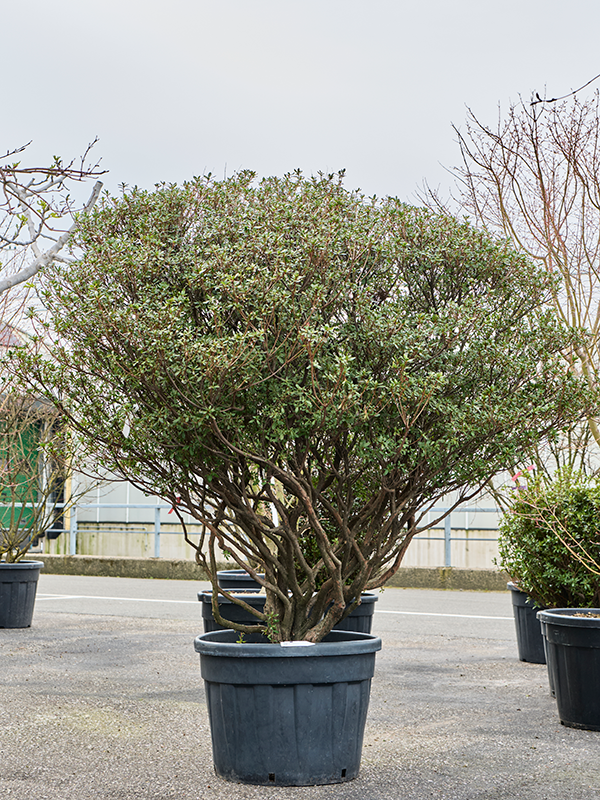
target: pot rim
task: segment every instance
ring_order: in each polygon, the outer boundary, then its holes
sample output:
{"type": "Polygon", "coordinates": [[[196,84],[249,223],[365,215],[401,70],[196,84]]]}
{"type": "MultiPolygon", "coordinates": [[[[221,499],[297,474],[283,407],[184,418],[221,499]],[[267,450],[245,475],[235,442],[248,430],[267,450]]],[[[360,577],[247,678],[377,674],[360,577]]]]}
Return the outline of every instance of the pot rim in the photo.
{"type": "Polygon", "coordinates": [[[12,562],[0,561],[0,567],[7,567],[13,569],[17,568],[26,569],[44,568],[45,564],[43,561],[31,560],[23,560],[16,562],[12,562]]]}
{"type": "Polygon", "coordinates": [[[538,611],[537,618],[544,624],[560,625],[569,627],[600,628],[600,608],[552,608],[538,611]],[[593,612],[599,616],[594,617],[578,616],[583,612],[593,612]]]}
{"type": "Polygon", "coordinates": [[[326,640],[315,644],[295,646],[284,646],[280,644],[261,641],[239,643],[236,638],[240,634],[230,629],[202,633],[194,639],[194,649],[202,656],[212,656],[238,658],[294,658],[323,657],[339,655],[354,655],[372,653],[381,650],[382,644],[380,637],[370,634],[338,630],[331,631],[326,640]]]}

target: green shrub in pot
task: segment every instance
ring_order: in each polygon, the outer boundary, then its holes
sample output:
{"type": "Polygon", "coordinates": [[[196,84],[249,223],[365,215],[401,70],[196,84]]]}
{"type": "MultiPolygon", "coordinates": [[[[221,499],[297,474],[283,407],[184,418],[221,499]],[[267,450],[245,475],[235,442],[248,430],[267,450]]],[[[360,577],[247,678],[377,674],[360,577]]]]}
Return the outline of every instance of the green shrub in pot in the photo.
{"type": "Polygon", "coordinates": [[[14,628],[29,627],[32,622],[40,570],[45,566],[41,560],[29,560],[30,549],[46,536],[58,536],[64,525],[64,512],[74,498],[65,497],[65,486],[69,466],[63,444],[64,420],[53,404],[35,398],[21,391],[14,385],[12,376],[5,371],[0,396],[0,628],[14,628]]]}
{"type": "Polygon", "coordinates": [[[600,483],[598,478],[564,468],[551,479],[544,477],[528,481],[525,485],[515,487],[513,502],[504,514],[499,527],[499,565],[507,571],[514,583],[542,608],[581,608],[600,607],[600,483]]]}
{"type": "Polygon", "coordinates": [[[500,546],[501,562],[521,588],[542,608],[537,614],[543,636],[551,692],[556,698],[559,717],[563,725],[600,731],[600,629],[598,617],[600,610],[600,483],[596,477],[563,468],[551,479],[537,479],[517,488],[515,500],[501,523],[500,546]]]}
{"type": "Polygon", "coordinates": [[[65,503],[65,486],[69,472],[69,461],[64,445],[64,432],[65,422],[53,404],[33,397],[19,390],[13,383],[12,376],[5,374],[2,382],[3,392],[0,396],[0,562],[17,563],[27,558],[30,548],[46,535],[54,536],[64,527],[64,515],[71,502],[69,497],[65,503]]]}

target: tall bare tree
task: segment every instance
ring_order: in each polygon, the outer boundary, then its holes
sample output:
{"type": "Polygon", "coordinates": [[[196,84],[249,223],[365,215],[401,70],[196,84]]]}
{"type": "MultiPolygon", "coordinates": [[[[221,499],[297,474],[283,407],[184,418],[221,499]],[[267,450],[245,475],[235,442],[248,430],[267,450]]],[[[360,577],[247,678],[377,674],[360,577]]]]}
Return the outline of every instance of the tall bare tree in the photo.
{"type": "MultiPolygon", "coordinates": [[[[455,199],[486,228],[502,232],[557,278],[552,303],[557,316],[569,324],[585,329],[587,337],[577,350],[566,354],[568,368],[582,373],[592,390],[598,386],[600,370],[600,97],[597,91],[590,99],[579,100],[578,91],[561,98],[545,100],[536,94],[529,103],[524,101],[511,105],[505,115],[500,114],[495,127],[486,126],[470,109],[464,131],[456,129],[463,162],[454,172],[459,182],[459,195],[455,199]]],[[[583,430],[573,431],[566,443],[567,460],[572,459],[593,440],[600,445],[599,419],[591,415],[583,430]]],[[[430,191],[429,198],[439,205],[437,198],[430,191]]]]}
{"type": "Polygon", "coordinates": [[[65,163],[57,156],[49,166],[26,166],[21,159],[30,143],[5,153],[0,160],[0,293],[32,278],[42,268],[55,259],[64,259],[64,251],[77,225],[77,212],[91,210],[103,188],[100,181],[95,182],[85,202],[76,200],[73,194],[77,184],[82,184],[106,172],[89,158],[96,140],[88,146],[81,159],[65,163]]]}

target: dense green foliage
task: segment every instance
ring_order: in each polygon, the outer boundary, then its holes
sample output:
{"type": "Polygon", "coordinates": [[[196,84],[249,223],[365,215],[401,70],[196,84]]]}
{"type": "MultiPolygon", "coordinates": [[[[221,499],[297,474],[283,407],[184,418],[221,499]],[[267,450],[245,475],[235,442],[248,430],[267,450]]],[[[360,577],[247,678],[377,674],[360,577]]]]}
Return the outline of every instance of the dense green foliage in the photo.
{"type": "Polygon", "coordinates": [[[600,486],[598,479],[564,469],[551,481],[538,480],[518,489],[513,503],[501,521],[499,542],[500,564],[508,572],[515,583],[542,607],[600,607],[600,486]]]}
{"type": "Polygon", "coordinates": [[[443,495],[456,490],[458,502],[475,494],[484,482],[545,435],[580,416],[583,400],[580,383],[563,369],[562,354],[574,337],[540,309],[552,289],[545,274],[510,246],[454,218],[407,206],[394,198],[375,200],[345,189],[338,175],[305,179],[300,173],[256,182],[249,172],[221,182],[206,178],[149,192],[135,190],[105,201],[82,221],[76,244],[82,255],[75,264],[57,264],[47,271],[43,297],[51,317],[52,360],[33,355],[24,360],[24,373],[45,396],[55,398],[96,462],[165,498],[206,526],[197,556],[213,573],[219,548],[229,550],[241,566],[263,565],[267,592],[266,617],[273,638],[320,640],[365,588],[381,586],[397,569],[412,537],[425,527],[425,514],[443,495]]]}

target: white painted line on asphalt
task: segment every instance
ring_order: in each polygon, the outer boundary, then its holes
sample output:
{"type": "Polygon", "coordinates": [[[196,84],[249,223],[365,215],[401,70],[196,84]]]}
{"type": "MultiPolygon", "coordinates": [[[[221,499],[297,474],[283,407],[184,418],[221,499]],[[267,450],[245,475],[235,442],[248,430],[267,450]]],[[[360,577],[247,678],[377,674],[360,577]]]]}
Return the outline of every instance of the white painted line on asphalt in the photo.
{"type": "Polygon", "coordinates": [[[36,600],[41,599],[78,599],[79,595],[49,595],[41,593],[36,593],[36,600]]]}
{"type": "MultiPolygon", "coordinates": [[[[173,600],[153,598],[117,597],[97,596],[75,595],[58,595],[44,593],[36,595],[38,599],[81,599],[104,600],[161,603],[190,604],[198,604],[198,600],[173,600]]],[[[407,611],[396,611],[392,610],[376,609],[375,614],[389,614],[410,615],[472,619],[503,620],[513,620],[513,617],[441,613],[429,612],[407,611]]]]}
{"type": "Polygon", "coordinates": [[[81,599],[104,600],[143,602],[189,604],[187,603],[198,605],[198,601],[188,600],[174,600],[154,598],[117,597],[99,596],[73,595],[58,595],[44,593],[36,595],[37,599],[81,599]]]}
{"type": "Polygon", "coordinates": [[[450,617],[470,619],[476,619],[513,620],[515,617],[494,616],[474,615],[441,613],[408,611],[396,611],[380,609],[377,609],[375,613],[409,615],[429,616],[440,617],[450,617]]]}

